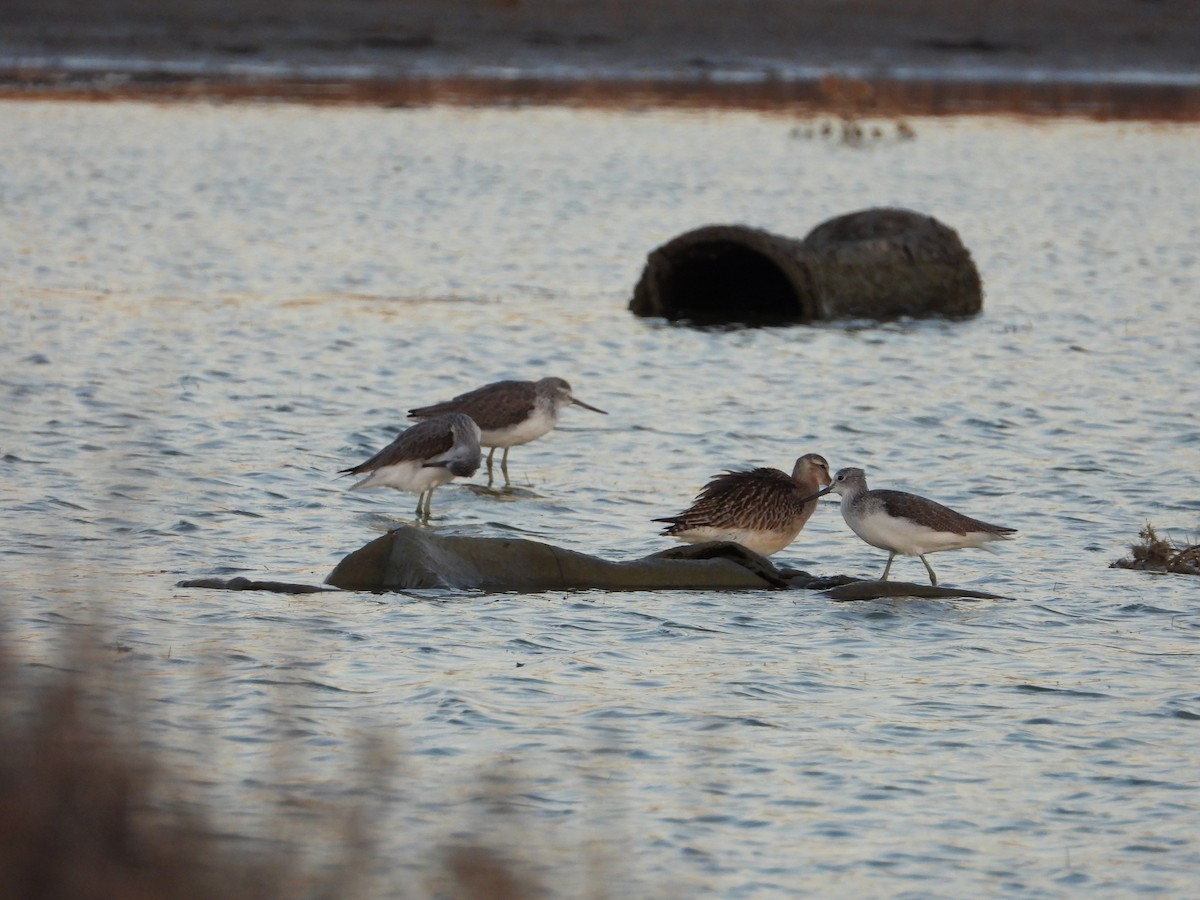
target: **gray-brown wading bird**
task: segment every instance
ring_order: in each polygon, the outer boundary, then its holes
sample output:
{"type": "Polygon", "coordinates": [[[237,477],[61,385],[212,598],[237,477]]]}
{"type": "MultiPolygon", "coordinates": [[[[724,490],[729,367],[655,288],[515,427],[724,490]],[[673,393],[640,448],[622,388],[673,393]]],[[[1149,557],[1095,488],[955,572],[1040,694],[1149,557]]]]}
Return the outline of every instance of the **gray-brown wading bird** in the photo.
{"type": "Polygon", "coordinates": [[[530,442],[546,434],[556,426],[560,412],[565,406],[576,405],[598,413],[608,414],[574,397],[569,383],[562,378],[546,377],[536,381],[505,380],[492,383],[442,402],[410,410],[408,416],[418,420],[455,411],[468,415],[478,424],[481,431],[480,444],[491,449],[487,457],[488,485],[493,483],[493,456],[496,448],[504,448],[501,464],[505,485],[510,484],[507,464],[509,448],[530,442]]]}
{"type": "Polygon", "coordinates": [[[376,487],[389,487],[418,494],[417,517],[428,520],[431,510],[431,497],[435,489],[457,477],[471,477],[481,464],[480,429],[472,419],[464,414],[453,413],[427,419],[415,424],[398,435],[393,442],[360,465],[342,470],[338,473],[365,476],[349,488],[355,490],[376,487]]]}
{"type": "Polygon", "coordinates": [[[991,550],[986,544],[992,541],[1010,539],[1018,530],[973,519],[932,500],[910,493],[885,489],[869,490],[862,468],[843,468],[837,472],[830,486],[814,495],[812,499],[832,491],[841,495],[841,512],[846,523],[863,541],[875,547],[889,551],[889,558],[880,580],[887,580],[892,562],[897,554],[918,556],[927,569],[932,585],[937,586],[937,578],[925,555],[929,553],[956,549],[980,547],[991,550]]]}
{"type": "Polygon", "coordinates": [[[670,524],[660,533],[692,543],[708,541],[733,541],[763,555],[772,555],[792,543],[816,509],[817,501],[814,491],[831,482],[828,463],[821,455],[810,453],[797,458],[791,476],[775,468],[757,468],[747,471],[729,471],[714,477],[700,492],[690,508],[676,516],[653,519],[670,524]]]}

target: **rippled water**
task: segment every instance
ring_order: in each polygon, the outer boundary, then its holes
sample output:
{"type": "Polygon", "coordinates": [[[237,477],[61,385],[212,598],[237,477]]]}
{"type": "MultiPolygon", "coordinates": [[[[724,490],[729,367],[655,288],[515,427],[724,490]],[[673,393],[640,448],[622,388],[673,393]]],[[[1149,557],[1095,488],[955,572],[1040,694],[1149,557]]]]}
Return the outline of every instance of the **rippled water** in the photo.
{"type": "MultiPolygon", "coordinates": [[[[1200,423],[1197,414],[1200,195],[1194,187],[1198,128],[960,119],[915,121],[916,140],[853,148],[797,137],[787,117],[728,113],[101,105],[0,103],[0,218],[4,591],[10,640],[29,661],[54,661],[66,634],[91,633],[145,698],[149,737],[234,834],[262,838],[281,809],[299,844],[329,839],[313,825],[347,804],[366,803],[383,862],[378,891],[413,891],[432,847],[472,836],[515,847],[560,895],[771,897],[781,894],[924,896],[1191,893],[1199,866],[1200,580],[1109,569],[1148,520],[1183,541],[1200,532],[1200,423]],[[230,574],[318,582],[342,555],[411,514],[416,498],[384,491],[349,494],[333,472],[364,458],[403,427],[405,409],[493,379],[560,374],[608,417],[570,409],[559,431],[510,455],[521,493],[497,498],[454,484],[435,495],[435,528],[456,534],[523,535],[618,559],[667,547],[649,519],[678,511],[717,470],[760,463],[786,468],[806,450],[866,469],[873,485],[911,489],[1022,532],[994,556],[971,550],[932,558],[943,582],[1012,595],[1011,602],[893,601],[840,605],[803,593],[279,595],[176,589],[180,578],[230,574]],[[631,318],[624,307],[650,248],[705,222],[745,222],[797,236],[829,216],[877,204],[925,210],[958,229],[984,276],[985,313],[975,319],[704,332],[631,318]],[[392,747],[398,770],[387,778],[362,757],[364,742],[392,747]]],[[[886,556],[853,538],[830,501],[779,560],[822,573],[879,574],[886,556]]],[[[895,576],[922,580],[920,561],[899,559],[895,576]]]]}

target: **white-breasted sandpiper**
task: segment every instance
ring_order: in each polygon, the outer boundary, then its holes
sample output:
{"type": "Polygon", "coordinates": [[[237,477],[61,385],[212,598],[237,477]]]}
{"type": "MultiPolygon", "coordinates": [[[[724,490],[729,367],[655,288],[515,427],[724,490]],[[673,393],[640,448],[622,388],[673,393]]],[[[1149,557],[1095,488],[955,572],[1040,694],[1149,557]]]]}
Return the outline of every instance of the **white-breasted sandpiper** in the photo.
{"type": "Polygon", "coordinates": [[[506,486],[509,482],[507,464],[509,449],[544,436],[556,426],[560,412],[565,406],[574,405],[602,414],[607,413],[574,397],[569,383],[562,378],[546,377],[536,381],[505,380],[488,384],[445,401],[409,410],[409,418],[420,419],[452,412],[467,414],[478,424],[481,432],[480,444],[491,449],[487,455],[488,485],[493,484],[493,456],[496,448],[503,448],[501,467],[506,486]]]}
{"type": "Polygon", "coordinates": [[[1010,539],[1018,530],[984,522],[964,515],[937,502],[911,493],[884,489],[869,490],[863,468],[840,468],[830,486],[813,495],[810,500],[831,492],[841,495],[841,512],[846,523],[857,536],[872,546],[889,551],[889,558],[880,580],[887,580],[891,565],[897,554],[918,556],[925,565],[933,585],[937,586],[937,578],[925,555],[930,553],[958,549],[980,547],[991,550],[986,544],[993,541],[1010,539]]]}
{"type": "Polygon", "coordinates": [[[477,471],[481,463],[480,428],[469,416],[458,412],[426,419],[401,432],[389,445],[364,462],[338,473],[365,477],[351,486],[351,491],[380,486],[418,494],[417,518],[430,518],[432,493],[438,487],[457,477],[469,477],[477,471]]]}

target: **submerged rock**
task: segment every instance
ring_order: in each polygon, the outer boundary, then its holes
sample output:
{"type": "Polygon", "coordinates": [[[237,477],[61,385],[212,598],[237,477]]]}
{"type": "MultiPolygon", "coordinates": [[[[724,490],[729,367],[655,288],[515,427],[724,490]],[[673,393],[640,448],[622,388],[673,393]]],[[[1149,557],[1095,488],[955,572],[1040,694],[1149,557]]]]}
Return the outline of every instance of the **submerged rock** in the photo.
{"type": "Polygon", "coordinates": [[[842,601],[905,597],[936,598],[1009,599],[992,593],[895,581],[866,581],[844,576],[817,576],[798,570],[777,568],[770,560],[734,543],[718,542],[676,546],[648,556],[619,563],[532,540],[441,535],[424,528],[401,526],[346,555],[327,578],[325,586],[251,580],[241,576],[230,579],[204,578],[178,582],[178,587],[268,591],[294,594],[341,590],[378,592],[442,589],[522,593],[582,590],[631,591],[681,590],[714,591],[802,589],[821,593],[827,599],[842,601]]]}
{"type": "Polygon", "coordinates": [[[266,591],[276,593],[301,594],[336,591],[332,587],[265,580],[253,580],[240,576],[229,579],[206,578],[187,580],[176,583],[176,587],[204,588],[234,590],[266,591]]]}
{"type": "Polygon", "coordinates": [[[768,561],[735,544],[712,544],[680,547],[628,562],[613,562],[544,543],[518,538],[494,538],[439,535],[427,530],[403,525],[346,556],[326,579],[326,583],[343,589],[376,591],[443,588],[526,593],[559,590],[639,590],[684,589],[733,590],[783,588],[788,583],[768,561]]]}
{"type": "Polygon", "coordinates": [[[1004,599],[995,594],[899,582],[861,581],[844,576],[821,578],[799,570],[780,570],[768,559],[734,543],[718,542],[678,546],[634,560],[614,562],[528,539],[439,535],[426,529],[402,526],[347,555],[327,578],[325,583],[348,590],[380,591],[442,588],[527,593],[563,590],[705,590],[710,591],[797,588],[822,591],[831,599],[843,600],[901,596],[1004,599]]]}
{"type": "Polygon", "coordinates": [[[822,223],[801,240],[741,225],[710,225],[680,235],[650,253],[628,308],[635,314],[707,324],[730,322],[779,323],[854,318],[890,319],[902,316],[968,317],[982,310],[982,282],[971,257],[955,231],[932,217],[905,209],[875,208],[850,213],[822,223]]]}

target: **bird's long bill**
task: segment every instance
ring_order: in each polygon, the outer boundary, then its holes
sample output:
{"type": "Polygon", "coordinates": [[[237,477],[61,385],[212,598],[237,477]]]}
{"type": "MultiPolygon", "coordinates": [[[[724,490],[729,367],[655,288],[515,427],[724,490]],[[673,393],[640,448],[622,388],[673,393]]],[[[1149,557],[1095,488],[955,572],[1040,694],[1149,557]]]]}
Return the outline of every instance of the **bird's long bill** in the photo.
{"type": "Polygon", "coordinates": [[[588,410],[603,414],[608,414],[606,411],[590,405],[572,396],[571,401],[572,405],[578,405],[588,410]]]}
{"type": "Polygon", "coordinates": [[[825,487],[819,491],[805,498],[800,502],[802,504],[809,502],[829,493],[834,489],[832,484],[825,487]]]}

